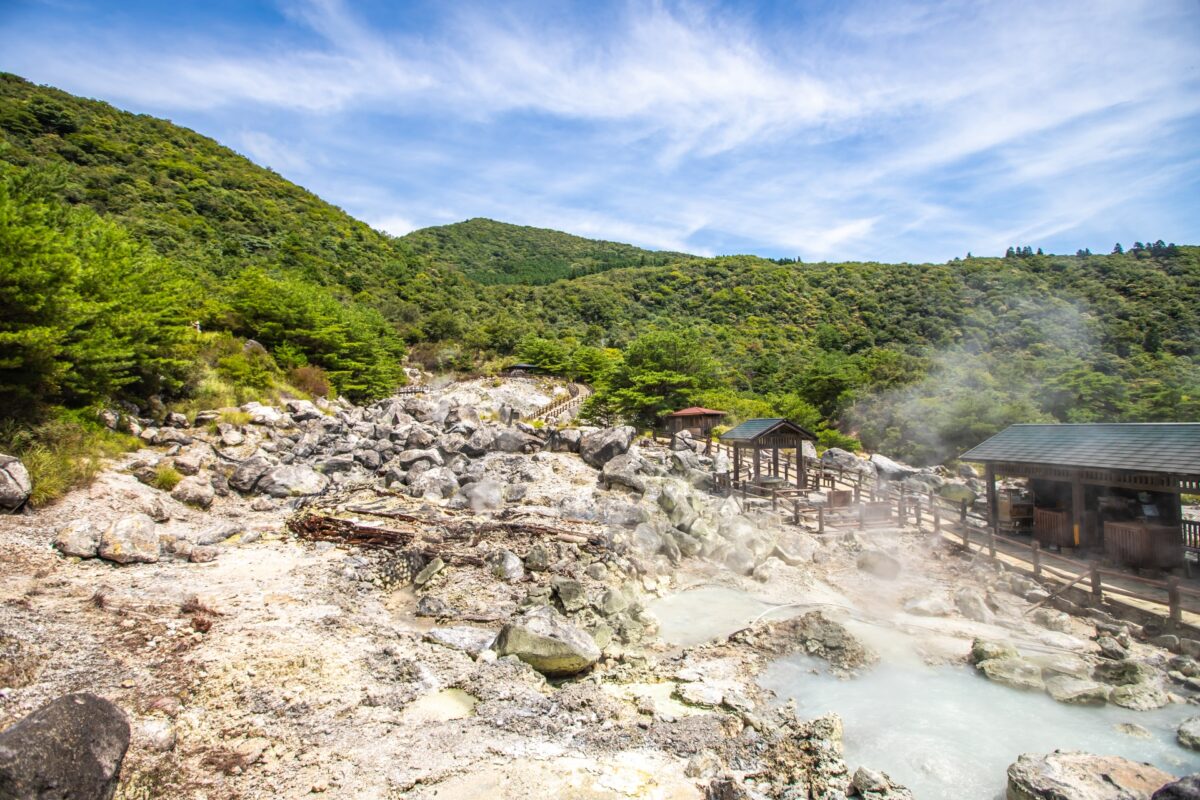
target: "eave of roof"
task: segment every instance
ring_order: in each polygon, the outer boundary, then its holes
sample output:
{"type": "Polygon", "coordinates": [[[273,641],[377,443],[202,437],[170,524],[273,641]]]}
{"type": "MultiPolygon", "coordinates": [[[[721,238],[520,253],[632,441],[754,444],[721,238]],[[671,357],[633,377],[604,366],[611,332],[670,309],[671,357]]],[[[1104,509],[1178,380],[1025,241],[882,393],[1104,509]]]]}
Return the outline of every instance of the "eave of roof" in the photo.
{"type": "Polygon", "coordinates": [[[968,461],[1017,463],[1174,474],[1191,476],[1200,475],[1200,423],[1085,423],[1081,424],[1031,424],[1013,425],[962,454],[959,459],[968,461]]]}

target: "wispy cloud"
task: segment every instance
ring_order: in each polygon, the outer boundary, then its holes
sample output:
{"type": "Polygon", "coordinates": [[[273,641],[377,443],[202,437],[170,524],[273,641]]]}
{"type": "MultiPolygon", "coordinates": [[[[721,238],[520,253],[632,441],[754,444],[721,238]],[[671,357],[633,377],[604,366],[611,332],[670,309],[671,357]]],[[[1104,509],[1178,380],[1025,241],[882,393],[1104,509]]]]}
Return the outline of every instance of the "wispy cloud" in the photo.
{"type": "Polygon", "coordinates": [[[481,215],[674,249],[918,260],[1004,247],[1016,237],[1045,237],[1047,246],[1097,246],[1081,237],[1122,238],[1135,221],[1162,219],[1164,238],[1200,239],[1197,156],[1200,150],[1200,8],[1188,0],[1101,0],[1086,4],[858,0],[794,12],[681,2],[630,2],[619,7],[465,4],[372,15],[336,0],[298,0],[282,5],[279,20],[235,37],[208,36],[203,25],[178,36],[153,36],[155,21],[94,36],[85,13],[64,21],[28,13],[21,37],[0,32],[0,49],[16,71],[81,92],[178,118],[235,146],[388,231],[481,215]]]}

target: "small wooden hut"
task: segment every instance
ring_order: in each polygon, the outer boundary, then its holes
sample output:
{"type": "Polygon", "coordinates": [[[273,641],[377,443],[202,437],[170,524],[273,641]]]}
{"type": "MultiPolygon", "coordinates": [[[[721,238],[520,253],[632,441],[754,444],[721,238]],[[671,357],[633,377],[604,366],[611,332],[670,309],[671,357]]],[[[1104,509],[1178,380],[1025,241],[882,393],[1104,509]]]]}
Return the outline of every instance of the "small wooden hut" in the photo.
{"type": "Polygon", "coordinates": [[[784,418],[765,418],[746,421],[720,436],[721,443],[733,446],[733,468],[732,473],[735,482],[749,480],[756,484],[769,483],[779,483],[785,481],[781,471],[780,456],[781,452],[795,451],[796,476],[795,481],[796,488],[804,488],[807,469],[803,443],[817,441],[815,434],[784,418]],[[764,465],[764,452],[768,456],[764,465]],[[747,455],[751,461],[747,465],[747,455]]]}
{"type": "Polygon", "coordinates": [[[962,460],[984,463],[990,525],[995,530],[1001,520],[995,480],[1000,476],[1027,479],[1033,506],[1032,536],[1044,545],[1101,549],[1111,561],[1128,566],[1167,569],[1180,565],[1186,549],[1200,549],[1200,523],[1182,519],[1181,494],[1200,492],[1200,423],[1150,423],[1098,424],[1015,424],[961,455],[962,460]]]}
{"type": "Polygon", "coordinates": [[[686,430],[695,437],[706,437],[710,431],[722,422],[727,412],[699,407],[691,407],[665,415],[666,431],[670,436],[686,430]]]}

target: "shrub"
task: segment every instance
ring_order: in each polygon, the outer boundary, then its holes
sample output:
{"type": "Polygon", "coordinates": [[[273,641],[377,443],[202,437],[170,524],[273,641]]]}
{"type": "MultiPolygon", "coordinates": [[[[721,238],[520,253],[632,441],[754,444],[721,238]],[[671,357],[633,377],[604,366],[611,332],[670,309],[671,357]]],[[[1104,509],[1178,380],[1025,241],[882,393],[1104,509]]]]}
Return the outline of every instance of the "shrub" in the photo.
{"type": "Polygon", "coordinates": [[[818,438],[818,444],[824,449],[835,448],[840,448],[852,452],[857,452],[861,450],[862,446],[858,439],[848,434],[844,434],[837,430],[832,428],[823,428],[817,432],[818,438]]]}
{"type": "Polygon", "coordinates": [[[156,467],[152,485],[156,488],[166,492],[170,492],[182,481],[184,476],[173,467],[166,464],[160,464],[156,467]]]}
{"type": "Polygon", "coordinates": [[[293,368],[289,373],[289,382],[296,388],[314,397],[328,397],[330,392],[330,385],[326,371],[318,366],[306,365],[293,368]]]}
{"type": "Polygon", "coordinates": [[[0,451],[20,458],[29,473],[32,486],[30,505],[35,508],[47,505],[72,489],[90,482],[102,468],[104,459],[138,448],[139,442],[135,437],[110,431],[85,418],[91,414],[85,410],[74,414],[56,409],[49,418],[33,426],[26,426],[10,421],[0,427],[0,451]]]}

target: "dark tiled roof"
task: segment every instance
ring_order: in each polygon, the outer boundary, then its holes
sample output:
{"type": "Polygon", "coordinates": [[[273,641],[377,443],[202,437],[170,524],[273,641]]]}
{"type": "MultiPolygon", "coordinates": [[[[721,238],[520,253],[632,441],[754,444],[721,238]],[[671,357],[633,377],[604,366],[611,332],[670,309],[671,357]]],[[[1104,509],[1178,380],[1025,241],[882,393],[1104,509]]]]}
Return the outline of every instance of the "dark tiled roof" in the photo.
{"type": "Polygon", "coordinates": [[[1023,424],[1010,427],[959,456],[966,461],[1029,463],[1191,475],[1200,475],[1200,423],[1141,423],[1097,424],[1023,424]]]}
{"type": "Polygon", "coordinates": [[[803,439],[816,440],[816,435],[784,418],[765,418],[746,421],[720,436],[720,441],[752,441],[765,434],[775,432],[791,432],[803,439]]]}

